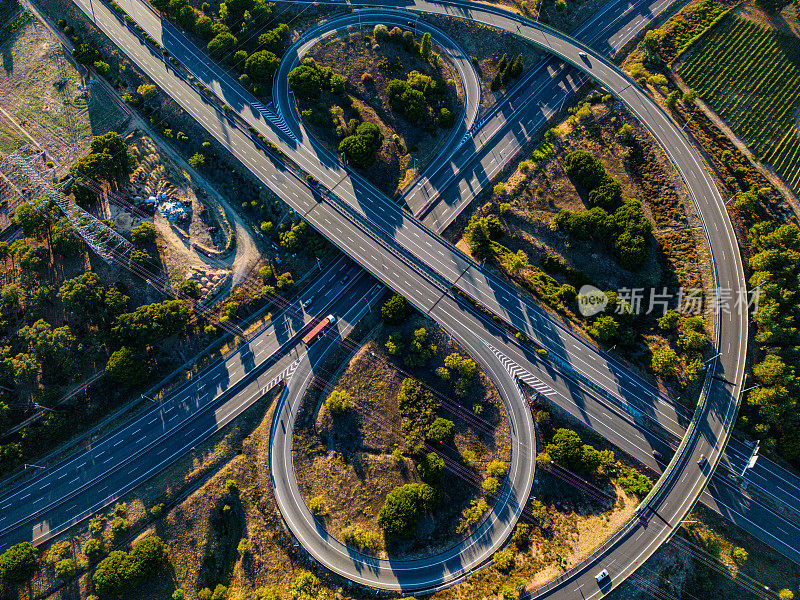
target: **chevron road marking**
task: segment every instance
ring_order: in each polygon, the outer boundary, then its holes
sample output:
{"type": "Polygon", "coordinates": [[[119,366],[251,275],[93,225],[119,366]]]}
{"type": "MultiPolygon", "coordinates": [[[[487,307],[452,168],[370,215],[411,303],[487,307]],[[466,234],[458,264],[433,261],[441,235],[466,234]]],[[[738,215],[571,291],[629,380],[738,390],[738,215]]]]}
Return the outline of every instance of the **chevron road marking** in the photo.
{"type": "Polygon", "coordinates": [[[527,384],[537,392],[545,396],[550,396],[556,393],[553,389],[523,368],[496,348],[484,340],[483,342],[501,362],[508,373],[513,377],[517,378],[527,384]]]}

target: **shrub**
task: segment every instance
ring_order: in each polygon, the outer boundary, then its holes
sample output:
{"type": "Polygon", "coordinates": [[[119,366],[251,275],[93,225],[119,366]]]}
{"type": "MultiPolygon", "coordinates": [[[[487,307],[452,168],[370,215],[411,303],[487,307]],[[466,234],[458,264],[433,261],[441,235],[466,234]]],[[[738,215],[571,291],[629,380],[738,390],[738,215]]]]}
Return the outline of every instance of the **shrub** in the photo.
{"type": "Polygon", "coordinates": [[[250,543],[248,539],[244,538],[240,540],[240,541],[237,547],[237,550],[240,556],[246,556],[250,551],[250,543]]]}
{"type": "Polygon", "coordinates": [[[37,552],[35,547],[28,542],[23,542],[10,547],[0,555],[0,580],[18,584],[23,583],[31,577],[36,568],[37,558],[37,552]]]}
{"type": "Polygon", "coordinates": [[[358,168],[367,168],[376,162],[376,154],[382,144],[384,137],[377,125],[365,122],[360,124],[353,135],[345,137],[339,144],[339,151],[343,152],[349,163],[358,168]]]}
{"type": "Polygon", "coordinates": [[[605,169],[598,159],[590,152],[583,150],[577,150],[568,154],[565,159],[565,169],[568,176],[579,186],[590,191],[605,181],[606,174],[605,169]]]}
{"type": "Polygon", "coordinates": [[[601,342],[605,342],[612,338],[618,332],[618,325],[615,319],[609,315],[600,315],[593,322],[589,332],[591,336],[601,342]]]}
{"type": "Polygon", "coordinates": [[[341,390],[334,390],[327,398],[325,401],[326,408],[334,415],[340,415],[350,411],[356,406],[349,391],[341,390]]]}
{"type": "Polygon", "coordinates": [[[445,468],[445,464],[443,459],[435,453],[431,452],[424,456],[417,466],[419,473],[423,480],[433,483],[439,480],[445,468]]]}
{"type": "Polygon", "coordinates": [[[648,494],[652,488],[653,484],[649,477],[633,468],[630,468],[625,476],[621,477],[618,482],[626,493],[636,495],[643,499],[648,494]]]}
{"type": "Polygon", "coordinates": [[[461,533],[467,531],[478,522],[483,515],[488,509],[488,505],[484,497],[471,502],[470,506],[462,511],[462,515],[461,522],[458,529],[461,533]]]}
{"type": "Polygon", "coordinates": [[[70,578],[76,573],[76,566],[75,561],[69,558],[65,558],[55,564],[54,571],[56,577],[63,580],[70,578]]]}
{"type": "Polygon", "coordinates": [[[325,512],[324,500],[323,500],[322,496],[312,497],[309,501],[309,508],[315,516],[319,516],[325,512]]]}
{"type": "Polygon", "coordinates": [[[497,569],[503,573],[507,573],[514,567],[515,559],[513,552],[509,547],[495,552],[494,557],[494,563],[497,569]]]}
{"type": "Polygon", "coordinates": [[[429,429],[427,434],[427,438],[430,442],[440,444],[451,444],[453,441],[455,433],[455,427],[453,422],[443,418],[439,417],[434,420],[429,429]]]}
{"type": "Polygon", "coordinates": [[[679,364],[679,359],[675,351],[670,348],[659,348],[654,351],[652,355],[651,364],[653,371],[658,375],[665,378],[673,376],[675,373],[679,364]]]}
{"type": "Polygon", "coordinates": [[[530,525],[523,523],[518,523],[516,526],[512,535],[512,539],[518,548],[522,548],[526,547],[529,542],[530,538],[530,525]]]}
{"type": "Polygon", "coordinates": [[[402,323],[410,314],[412,309],[406,298],[400,295],[394,295],[385,302],[381,309],[381,315],[385,323],[395,325],[402,323]]]}
{"type": "Polygon", "coordinates": [[[492,460],[487,466],[487,473],[491,476],[496,478],[501,479],[507,474],[508,470],[508,466],[506,463],[496,460],[492,460]]]}
{"type": "Polygon", "coordinates": [[[163,513],[164,509],[164,505],[165,504],[161,503],[153,506],[150,510],[151,515],[156,518],[160,517],[163,513]]]}
{"type": "Polygon", "coordinates": [[[230,495],[234,495],[238,493],[238,484],[235,480],[231,479],[227,479],[224,485],[226,492],[230,495]]]}
{"type": "Polygon", "coordinates": [[[488,476],[482,483],[482,488],[484,493],[488,495],[493,495],[497,493],[500,488],[500,482],[496,477],[488,476]]]}
{"type": "Polygon", "coordinates": [[[110,523],[110,529],[113,537],[118,538],[126,534],[130,527],[130,522],[126,519],[122,517],[118,516],[113,519],[110,523]]]}
{"type": "Polygon", "coordinates": [[[204,168],[206,159],[202,153],[197,152],[192,156],[188,159],[188,163],[192,168],[199,169],[204,168]]]}
{"type": "Polygon", "coordinates": [[[99,557],[102,552],[100,541],[95,538],[89,538],[83,543],[82,550],[83,554],[90,560],[94,560],[99,557]]]}
{"type": "Polygon", "coordinates": [[[395,488],[388,494],[385,501],[378,514],[378,525],[386,535],[402,537],[409,535],[415,527],[422,512],[429,510],[433,507],[436,501],[436,491],[427,484],[407,484],[395,488]]]}
{"type": "Polygon", "coordinates": [[[374,551],[381,547],[381,536],[377,532],[364,530],[361,526],[350,526],[342,530],[342,538],[345,543],[356,548],[360,551],[374,551]]]}
{"type": "Polygon", "coordinates": [[[737,564],[742,565],[746,563],[749,557],[748,553],[745,549],[740,547],[736,547],[732,552],[732,557],[737,564]]]}
{"type": "Polygon", "coordinates": [[[375,38],[379,42],[387,39],[389,35],[388,28],[383,24],[376,24],[373,30],[373,34],[375,38]]]}
{"type": "Polygon", "coordinates": [[[667,107],[673,110],[677,107],[677,103],[681,97],[681,95],[679,91],[676,90],[669,93],[666,99],[666,103],[667,107]]]}

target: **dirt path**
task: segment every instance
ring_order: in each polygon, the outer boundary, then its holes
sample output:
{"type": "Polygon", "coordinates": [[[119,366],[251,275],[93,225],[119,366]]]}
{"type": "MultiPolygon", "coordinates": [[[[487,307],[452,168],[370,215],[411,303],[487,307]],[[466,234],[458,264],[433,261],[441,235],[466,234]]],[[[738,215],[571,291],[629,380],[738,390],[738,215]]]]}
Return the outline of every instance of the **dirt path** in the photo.
{"type": "MultiPolygon", "coordinates": [[[[226,199],[217,191],[215,187],[194,169],[171,147],[163,141],[143,118],[120,100],[118,93],[105,78],[92,78],[92,85],[101,85],[130,117],[125,134],[137,129],[152,139],[164,155],[170,158],[176,167],[186,172],[195,184],[204,188],[207,192],[222,208],[228,220],[234,229],[235,251],[232,256],[222,256],[215,259],[210,259],[189,246],[174,233],[167,223],[165,227],[157,226],[172,248],[195,264],[216,268],[220,268],[220,264],[232,268],[232,284],[235,285],[244,279],[249,270],[259,261],[260,253],[252,234],[244,221],[232,208],[226,199]]],[[[66,48],[65,58],[70,61],[81,75],[86,70],[77,64],[71,55],[72,45],[58,28],[30,2],[23,0],[21,4],[33,13],[35,18],[66,48]]],[[[29,133],[24,133],[31,139],[29,133]]]]}

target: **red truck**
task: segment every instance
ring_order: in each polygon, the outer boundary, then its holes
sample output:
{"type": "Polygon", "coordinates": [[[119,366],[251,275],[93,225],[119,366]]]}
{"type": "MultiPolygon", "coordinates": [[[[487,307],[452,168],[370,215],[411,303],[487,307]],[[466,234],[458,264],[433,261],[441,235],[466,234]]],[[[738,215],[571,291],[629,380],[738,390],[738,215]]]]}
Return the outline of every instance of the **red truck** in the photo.
{"type": "Polygon", "coordinates": [[[308,346],[312,345],[325,331],[330,325],[334,323],[336,319],[333,315],[329,315],[316,325],[304,336],[302,340],[305,345],[308,346]]]}

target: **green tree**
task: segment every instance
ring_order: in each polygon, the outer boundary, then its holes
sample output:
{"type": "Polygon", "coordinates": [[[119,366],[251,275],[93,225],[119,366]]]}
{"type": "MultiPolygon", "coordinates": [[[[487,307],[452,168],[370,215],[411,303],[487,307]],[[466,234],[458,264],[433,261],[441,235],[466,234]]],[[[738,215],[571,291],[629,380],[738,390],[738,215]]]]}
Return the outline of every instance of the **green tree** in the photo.
{"type": "Polygon", "coordinates": [[[514,552],[509,548],[505,548],[494,553],[494,563],[496,568],[500,571],[506,573],[513,569],[515,562],[514,552]]]}
{"type": "Polygon", "coordinates": [[[429,429],[427,435],[427,439],[431,442],[437,444],[452,444],[455,434],[455,427],[453,422],[443,418],[439,417],[434,420],[429,429]]]}
{"type": "Polygon", "coordinates": [[[125,385],[133,386],[144,381],[146,370],[143,364],[143,355],[137,350],[123,346],[110,356],[104,371],[114,380],[125,385]]]}
{"type": "Polygon", "coordinates": [[[76,571],[76,566],[75,561],[70,558],[65,558],[56,563],[54,567],[54,572],[57,578],[64,580],[68,579],[74,575],[76,571]]]}
{"type": "Polygon", "coordinates": [[[254,81],[269,82],[279,65],[279,59],[273,52],[262,50],[254,53],[248,57],[245,63],[245,70],[254,81]]]}
{"type": "Polygon", "coordinates": [[[597,187],[604,182],[606,175],[605,169],[598,159],[590,152],[583,150],[576,150],[568,154],[565,159],[565,169],[568,176],[579,186],[590,191],[597,187]]]}
{"type": "Polygon", "coordinates": [[[410,314],[412,309],[405,297],[395,294],[385,302],[381,309],[381,316],[385,323],[395,325],[402,323],[410,314]]]}
{"type": "Polygon", "coordinates": [[[28,542],[23,542],[10,547],[0,555],[0,580],[15,584],[20,584],[25,582],[30,579],[36,569],[37,561],[37,552],[35,547],[28,542]]]}
{"type": "Polygon", "coordinates": [[[158,90],[156,86],[152,84],[142,84],[137,87],[137,92],[146,102],[150,102],[156,98],[158,94],[158,90]]]}
{"type": "Polygon", "coordinates": [[[387,496],[385,501],[378,514],[378,524],[385,534],[389,536],[405,537],[411,534],[422,513],[433,508],[436,501],[436,491],[427,484],[416,484],[412,483],[394,488],[387,496]]]}
{"type": "Polygon", "coordinates": [[[187,160],[190,166],[195,169],[201,169],[205,166],[206,158],[204,154],[197,152],[187,160]]]}
{"type": "Polygon", "coordinates": [[[445,462],[440,456],[432,452],[427,454],[422,458],[417,466],[417,468],[423,480],[432,483],[434,483],[438,481],[445,469],[445,462]]]}
{"type": "Polygon", "coordinates": [[[600,342],[606,342],[617,334],[618,328],[618,324],[612,316],[608,315],[600,315],[595,319],[590,328],[589,334],[600,342]]]}
{"type": "Polygon", "coordinates": [[[673,376],[676,371],[680,361],[675,351],[670,348],[660,348],[653,351],[651,362],[652,370],[658,375],[665,378],[673,376]]]}
{"type": "Polygon", "coordinates": [[[429,60],[432,50],[432,42],[431,35],[428,31],[423,36],[420,45],[420,54],[423,59],[429,60]]]}
{"type": "Polygon", "coordinates": [[[377,125],[367,122],[359,124],[354,134],[346,137],[340,142],[339,151],[344,153],[349,163],[358,168],[366,168],[374,164],[376,157],[376,153],[380,148],[383,141],[384,137],[377,125]]]}
{"type": "Polygon", "coordinates": [[[238,41],[234,35],[229,32],[223,32],[218,34],[208,43],[207,48],[209,54],[212,58],[219,59],[226,59],[232,55],[238,43],[238,41]]]}
{"type": "Polygon", "coordinates": [[[576,432],[565,428],[558,428],[554,434],[550,442],[546,447],[546,452],[553,461],[561,465],[574,470],[581,470],[582,466],[583,450],[583,444],[581,439],[576,432]]]}
{"type": "Polygon", "coordinates": [[[348,412],[355,408],[355,404],[350,393],[345,390],[334,390],[326,399],[325,404],[327,409],[334,415],[340,415],[348,412]]]}
{"type": "Polygon", "coordinates": [[[99,540],[95,538],[89,538],[83,543],[82,550],[83,554],[91,561],[95,560],[101,555],[102,551],[101,545],[99,540]]]}
{"type": "Polygon", "coordinates": [[[52,248],[55,253],[65,257],[71,257],[76,255],[84,249],[84,245],[83,240],[66,217],[60,219],[53,225],[51,233],[52,244],[52,248]]]}
{"type": "Polygon", "coordinates": [[[288,76],[288,82],[291,89],[299,98],[308,99],[319,97],[322,90],[322,79],[318,69],[309,65],[301,64],[290,72],[288,76]]]}
{"type": "Polygon", "coordinates": [[[96,273],[86,272],[72,279],[66,280],[59,289],[58,297],[64,304],[65,309],[89,320],[100,312],[103,302],[104,289],[96,273]]]}
{"type": "Polygon", "coordinates": [[[131,230],[131,237],[134,244],[141,248],[152,246],[155,242],[157,234],[156,228],[153,222],[146,221],[131,230]]]}

